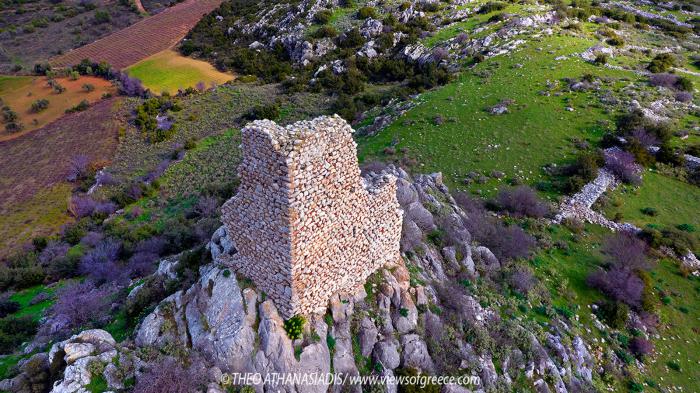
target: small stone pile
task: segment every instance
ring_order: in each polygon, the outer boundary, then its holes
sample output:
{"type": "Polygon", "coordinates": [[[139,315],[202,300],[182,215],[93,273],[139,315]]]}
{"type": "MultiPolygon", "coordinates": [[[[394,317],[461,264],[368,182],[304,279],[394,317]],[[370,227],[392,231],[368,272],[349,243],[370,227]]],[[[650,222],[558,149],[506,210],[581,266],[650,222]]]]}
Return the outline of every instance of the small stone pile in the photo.
{"type": "Polygon", "coordinates": [[[242,130],[243,159],[238,169],[241,184],[238,193],[222,207],[222,220],[238,252],[233,255],[222,254],[219,259],[250,279],[275,302],[283,317],[288,318],[297,314],[308,314],[325,309],[330,298],[334,293],[353,290],[362,285],[370,274],[383,265],[398,262],[402,222],[402,213],[396,198],[396,177],[382,174],[365,180],[361,177],[351,127],[337,115],[299,122],[284,128],[269,120],[255,121],[242,130]]]}

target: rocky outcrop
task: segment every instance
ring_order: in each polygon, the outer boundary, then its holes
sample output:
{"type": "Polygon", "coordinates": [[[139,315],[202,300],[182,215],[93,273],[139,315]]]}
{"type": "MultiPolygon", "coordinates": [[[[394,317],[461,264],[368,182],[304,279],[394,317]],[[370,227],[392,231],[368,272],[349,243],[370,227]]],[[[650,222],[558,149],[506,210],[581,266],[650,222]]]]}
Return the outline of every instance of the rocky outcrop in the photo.
{"type": "Polygon", "coordinates": [[[56,371],[63,369],[62,378],[54,383],[51,393],[82,393],[87,391],[87,387],[96,377],[105,380],[108,388],[114,390],[123,389],[126,378],[133,376],[140,361],[131,350],[116,343],[110,334],[103,330],[96,329],[84,331],[62,342],[53,345],[47,356],[49,369],[56,371]]]}

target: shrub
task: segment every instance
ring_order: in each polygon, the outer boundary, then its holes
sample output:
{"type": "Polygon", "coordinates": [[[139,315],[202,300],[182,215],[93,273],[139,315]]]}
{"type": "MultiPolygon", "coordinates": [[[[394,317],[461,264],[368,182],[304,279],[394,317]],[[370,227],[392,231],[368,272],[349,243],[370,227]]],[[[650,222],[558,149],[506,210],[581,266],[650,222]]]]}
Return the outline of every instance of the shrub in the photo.
{"type": "Polygon", "coordinates": [[[638,173],[638,168],[633,154],[614,148],[605,152],[605,167],[626,183],[637,185],[641,183],[641,178],[638,173]]]}
{"type": "Polygon", "coordinates": [[[353,28],[341,36],[338,41],[338,46],[342,48],[355,48],[361,46],[365,41],[364,37],[360,33],[359,29],[353,28]]]}
{"type": "Polygon", "coordinates": [[[374,18],[376,19],[377,15],[377,12],[375,8],[370,6],[364,6],[359,9],[357,15],[359,19],[363,19],[374,18]]]}
{"type": "Polygon", "coordinates": [[[319,38],[325,38],[327,37],[332,38],[338,36],[338,32],[336,28],[332,26],[322,26],[318,28],[318,30],[314,33],[314,37],[319,38]]]}
{"type": "Polygon", "coordinates": [[[0,319],[0,354],[8,354],[14,352],[20,344],[26,341],[36,334],[38,324],[29,314],[28,316],[18,317],[10,316],[0,319]]]}
{"type": "Polygon", "coordinates": [[[598,65],[602,65],[607,64],[609,57],[609,55],[604,53],[598,53],[595,58],[594,63],[598,65]]]}
{"type": "Polygon", "coordinates": [[[141,81],[139,79],[128,76],[128,74],[121,72],[115,75],[115,80],[119,88],[120,93],[124,95],[131,96],[145,97],[147,90],[143,86],[141,81]]]}
{"type": "Polygon", "coordinates": [[[188,366],[182,362],[169,357],[162,360],[148,363],[145,367],[146,371],[139,377],[133,392],[136,393],[188,393],[201,391],[207,381],[207,372],[202,362],[197,359],[192,360],[188,366]]]}
{"type": "Polygon", "coordinates": [[[640,208],[641,213],[648,216],[655,216],[659,213],[658,212],[655,208],[649,207],[645,207],[641,209],[640,208]]]}
{"type": "Polygon", "coordinates": [[[331,19],[333,14],[332,11],[328,10],[320,10],[322,11],[318,11],[314,16],[314,19],[316,23],[323,24],[329,23],[331,19]]]}
{"type": "Polygon", "coordinates": [[[611,327],[619,329],[625,326],[629,317],[629,310],[628,306],[622,303],[608,301],[604,303],[599,305],[599,316],[611,326],[611,327]]]}
{"type": "Polygon", "coordinates": [[[88,276],[98,285],[108,282],[124,280],[124,272],[116,262],[117,262],[121,248],[121,243],[113,239],[108,239],[99,243],[96,247],[89,251],[81,258],[80,265],[80,272],[88,276]]]}
{"type": "Polygon", "coordinates": [[[136,324],[140,320],[142,315],[145,311],[150,309],[162,301],[167,295],[162,277],[160,277],[153,279],[146,279],[146,280],[140,290],[133,296],[127,298],[125,305],[125,310],[127,321],[132,325],[136,324]]]}
{"type": "Polygon", "coordinates": [[[653,86],[658,87],[673,88],[677,83],[679,78],[677,75],[666,73],[658,73],[650,75],[650,84],[653,86]]]}
{"type": "Polygon", "coordinates": [[[86,155],[80,154],[71,158],[69,164],[69,168],[66,180],[72,182],[83,179],[87,174],[89,162],[89,159],[86,155]]]}
{"type": "Polygon", "coordinates": [[[34,113],[38,113],[43,111],[47,109],[50,102],[46,99],[38,99],[31,104],[31,111],[34,113]]]}
{"type": "Polygon", "coordinates": [[[630,340],[629,344],[629,348],[632,353],[638,358],[642,358],[649,355],[653,352],[654,347],[652,343],[648,340],[641,337],[635,337],[630,340]]]}
{"type": "Polygon", "coordinates": [[[3,318],[10,314],[12,314],[20,310],[20,305],[18,302],[10,300],[6,298],[4,299],[0,299],[0,318],[3,318]]]}
{"type": "Polygon", "coordinates": [[[288,336],[292,340],[296,340],[302,337],[303,327],[306,321],[304,317],[300,315],[296,315],[289,319],[284,322],[284,328],[288,336]]]}
{"type": "Polygon", "coordinates": [[[682,231],[688,232],[690,233],[695,232],[696,229],[695,228],[692,224],[684,223],[676,226],[676,228],[682,231]]]}
{"type": "Polygon", "coordinates": [[[259,105],[252,108],[247,117],[251,120],[260,120],[264,119],[273,120],[273,121],[278,119],[280,115],[280,107],[278,103],[273,103],[275,104],[259,105]]]}
{"type": "Polygon", "coordinates": [[[612,299],[616,301],[622,302],[633,307],[637,307],[641,306],[641,302],[644,284],[634,271],[615,266],[609,270],[599,270],[589,275],[587,279],[588,285],[599,290],[604,293],[612,299]]]}
{"type": "Polygon", "coordinates": [[[529,217],[540,218],[549,213],[549,206],[537,196],[536,192],[531,188],[527,186],[518,186],[518,187],[507,189],[501,189],[498,194],[496,199],[496,203],[499,208],[508,212],[516,216],[525,216],[529,217]]]}
{"type": "Polygon", "coordinates": [[[529,267],[525,266],[518,266],[510,273],[509,283],[514,290],[519,293],[523,295],[527,295],[532,288],[534,288],[538,281],[529,267]]]}
{"type": "Polygon", "coordinates": [[[643,270],[649,268],[646,253],[646,244],[634,235],[628,232],[619,232],[607,237],[601,249],[602,253],[606,256],[607,262],[611,265],[629,270],[643,270]]]}
{"type": "Polygon", "coordinates": [[[92,84],[86,83],[82,85],[82,89],[86,92],[91,92],[95,90],[95,86],[92,84]]]}
{"type": "Polygon", "coordinates": [[[69,284],[57,290],[56,297],[56,303],[52,306],[51,311],[54,318],[63,319],[70,330],[86,326],[89,322],[100,322],[108,315],[110,299],[115,292],[113,287],[105,285],[98,288],[90,281],[80,283],[69,284]]]}
{"type": "Polygon", "coordinates": [[[692,80],[687,77],[683,76],[679,77],[675,85],[675,87],[679,90],[686,92],[691,92],[695,89],[694,88],[692,80]]]}
{"type": "Polygon", "coordinates": [[[65,257],[70,247],[68,244],[60,241],[50,241],[47,245],[41,252],[39,255],[39,261],[42,265],[47,266],[52,262],[58,259],[65,257]]]}
{"type": "MultiPolygon", "coordinates": [[[[418,382],[414,384],[404,383],[397,385],[397,391],[400,393],[436,393],[440,392],[440,386],[432,384],[422,384],[418,382]]],[[[407,367],[409,368],[400,368],[396,370],[397,377],[401,378],[405,381],[412,381],[414,376],[415,377],[419,375],[418,371],[414,368],[407,367]]]]}
{"type": "Polygon", "coordinates": [[[99,10],[95,12],[94,16],[94,20],[95,24],[100,24],[107,23],[111,21],[111,15],[105,10],[99,10]]]}
{"type": "Polygon", "coordinates": [[[496,11],[500,11],[506,8],[507,4],[502,2],[496,1],[490,1],[485,4],[479,8],[478,13],[481,14],[487,14],[496,11]]]}
{"type": "Polygon", "coordinates": [[[675,98],[678,102],[687,103],[693,101],[693,97],[692,93],[684,91],[680,91],[682,92],[678,92],[675,94],[675,98]]]}
{"type": "Polygon", "coordinates": [[[653,73],[662,73],[667,71],[675,65],[675,58],[669,53],[663,53],[655,56],[651,61],[648,67],[649,71],[653,73]]]}
{"type": "Polygon", "coordinates": [[[88,101],[84,99],[79,102],[79,103],[65,111],[67,113],[72,113],[84,111],[88,109],[90,105],[88,101]]]}
{"type": "Polygon", "coordinates": [[[93,213],[96,207],[96,203],[90,196],[85,196],[73,195],[69,203],[68,210],[73,216],[77,218],[81,218],[89,216],[93,213]]]}

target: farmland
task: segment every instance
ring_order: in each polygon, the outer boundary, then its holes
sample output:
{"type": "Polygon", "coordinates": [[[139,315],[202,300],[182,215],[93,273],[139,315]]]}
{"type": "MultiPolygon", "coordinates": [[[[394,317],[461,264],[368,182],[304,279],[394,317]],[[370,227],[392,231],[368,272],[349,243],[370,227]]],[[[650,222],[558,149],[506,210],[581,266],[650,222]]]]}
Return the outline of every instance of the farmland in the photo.
{"type": "Polygon", "coordinates": [[[65,180],[71,158],[82,154],[87,155],[92,162],[109,160],[112,156],[117,142],[117,128],[112,118],[112,113],[119,105],[119,99],[101,100],[86,111],[68,115],[43,128],[14,139],[0,142],[0,149],[3,153],[0,157],[0,214],[4,217],[0,224],[0,233],[2,240],[0,248],[4,257],[23,242],[35,236],[54,232],[63,224],[69,220],[66,209],[72,188],[65,180]]]}
{"type": "Polygon", "coordinates": [[[48,79],[42,76],[22,77],[0,76],[0,98],[3,103],[18,114],[18,120],[24,127],[18,132],[10,133],[3,131],[0,135],[0,140],[6,140],[15,138],[28,132],[42,127],[61,117],[69,110],[85,100],[91,104],[100,100],[104,94],[113,95],[116,91],[112,84],[104,79],[90,76],[83,76],[74,80],[67,78],[58,78],[54,81],[66,90],[59,93],[48,84],[48,79]],[[38,111],[32,109],[32,104],[42,100],[47,100],[46,108],[38,111]]]}
{"type": "Polygon", "coordinates": [[[167,92],[171,94],[177,93],[178,89],[183,89],[195,86],[202,81],[207,88],[212,84],[221,84],[233,79],[232,75],[217,71],[212,65],[206,62],[183,56],[172,50],[168,49],[150,57],[126,69],[130,76],[138,78],[145,86],[155,93],[167,92]]]}
{"type": "Polygon", "coordinates": [[[30,72],[35,63],[45,62],[48,58],[84,45],[129,26],[142,18],[127,2],[116,0],[71,1],[33,0],[31,1],[0,1],[0,73],[15,73],[26,74],[30,72]]]}
{"type": "Polygon", "coordinates": [[[172,47],[179,42],[203,15],[210,12],[220,4],[222,0],[187,0],[160,13],[142,20],[128,27],[87,45],[51,59],[50,63],[57,67],[67,67],[78,63],[85,58],[98,62],[104,61],[118,69],[125,68],[159,52],[172,47]]]}

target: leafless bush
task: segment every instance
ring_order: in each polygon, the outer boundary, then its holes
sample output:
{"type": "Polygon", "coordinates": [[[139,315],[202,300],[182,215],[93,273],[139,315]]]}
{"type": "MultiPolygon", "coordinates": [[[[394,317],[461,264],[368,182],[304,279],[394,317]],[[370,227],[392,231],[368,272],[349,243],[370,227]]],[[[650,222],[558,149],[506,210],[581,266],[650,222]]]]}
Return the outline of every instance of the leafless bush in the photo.
{"type": "Polygon", "coordinates": [[[71,199],[68,208],[69,211],[74,217],[79,218],[89,216],[93,213],[95,209],[97,204],[93,199],[88,196],[83,196],[75,195],[71,197],[71,199]]]}
{"type": "Polygon", "coordinates": [[[511,189],[501,189],[498,194],[496,201],[497,205],[503,210],[507,211],[513,215],[521,217],[523,216],[539,218],[549,214],[549,206],[537,196],[536,192],[527,186],[519,186],[511,189]]]}
{"type": "Polygon", "coordinates": [[[641,184],[641,178],[639,175],[639,168],[635,161],[634,155],[628,152],[623,151],[619,149],[605,151],[605,165],[607,169],[627,183],[632,184],[641,184]]]}
{"type": "Polygon", "coordinates": [[[614,267],[609,270],[599,270],[591,274],[587,279],[588,285],[599,290],[607,295],[614,300],[619,301],[634,307],[639,307],[641,304],[641,299],[644,287],[644,283],[635,272],[619,267],[614,267]]]}
{"type": "Polygon", "coordinates": [[[195,208],[196,213],[204,217],[210,217],[218,215],[219,202],[217,197],[206,196],[199,199],[195,208]]]}
{"type": "Polygon", "coordinates": [[[525,266],[516,266],[512,272],[509,278],[509,282],[515,291],[523,295],[527,295],[531,289],[535,287],[537,283],[537,280],[532,271],[532,270],[525,266]]]}
{"type": "Polygon", "coordinates": [[[57,290],[56,303],[51,307],[51,312],[54,317],[62,317],[66,320],[68,329],[72,329],[82,327],[91,322],[101,321],[109,312],[107,305],[110,301],[110,297],[115,293],[115,288],[107,285],[98,288],[91,282],[87,281],[82,283],[69,284],[64,287],[57,290]]]}
{"type": "Polygon", "coordinates": [[[193,359],[190,366],[186,366],[182,363],[172,358],[167,358],[159,362],[155,362],[149,363],[146,367],[147,371],[140,376],[134,389],[134,393],[190,393],[200,391],[204,386],[207,381],[206,374],[206,370],[202,363],[196,359],[193,359]]]}
{"type": "Polygon", "coordinates": [[[680,102],[685,103],[691,102],[693,100],[693,96],[691,92],[682,91],[676,93],[675,96],[676,101],[680,102]]]}
{"type": "Polygon", "coordinates": [[[77,156],[72,157],[69,163],[69,168],[67,176],[67,181],[74,182],[83,177],[87,172],[88,167],[89,163],[89,158],[85,155],[75,155],[77,156]]]}
{"type": "Polygon", "coordinates": [[[63,258],[67,253],[70,247],[68,244],[60,241],[50,241],[47,245],[42,251],[39,256],[39,262],[44,266],[59,258],[63,258]]]}
{"type": "Polygon", "coordinates": [[[654,145],[658,144],[659,142],[658,138],[654,135],[648,132],[643,128],[636,128],[630,133],[630,137],[634,139],[638,142],[644,147],[647,148],[654,145]]]}
{"type": "Polygon", "coordinates": [[[676,75],[665,73],[660,73],[658,74],[652,74],[650,78],[650,84],[653,86],[658,87],[673,88],[678,81],[679,77],[676,75]]]}
{"type": "Polygon", "coordinates": [[[603,245],[602,250],[603,254],[606,255],[609,264],[630,270],[635,270],[648,269],[649,265],[646,253],[647,246],[643,241],[632,234],[627,232],[620,232],[607,237],[603,245]]]}

